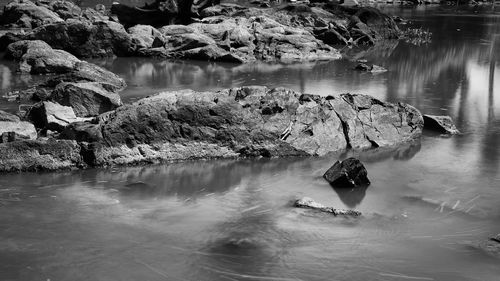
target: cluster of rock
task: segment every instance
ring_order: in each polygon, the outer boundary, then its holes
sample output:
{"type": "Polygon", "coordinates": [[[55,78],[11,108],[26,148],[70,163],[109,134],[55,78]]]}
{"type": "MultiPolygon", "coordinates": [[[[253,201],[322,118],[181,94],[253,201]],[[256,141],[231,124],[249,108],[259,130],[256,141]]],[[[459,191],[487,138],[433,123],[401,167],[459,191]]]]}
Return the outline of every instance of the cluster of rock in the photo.
{"type": "Polygon", "coordinates": [[[343,45],[372,45],[381,40],[398,38],[401,33],[392,18],[373,8],[345,8],[333,5],[291,5],[265,9],[244,7],[233,4],[225,4],[209,7],[200,12],[200,19],[188,25],[169,25],[161,27],[155,27],[147,25],[137,25],[127,28],[94,10],[88,8],[83,10],[69,1],[55,1],[41,0],[35,3],[25,0],[15,0],[4,7],[1,23],[27,28],[25,33],[8,33],[0,38],[0,51],[13,42],[24,40],[42,40],[55,49],[64,50],[80,58],[110,56],[143,56],[235,62],[248,62],[257,60],[270,61],[301,61],[337,59],[341,54],[332,46],[343,45]]]}
{"type": "MultiPolygon", "coordinates": [[[[187,90],[162,93],[142,99],[132,104],[122,106],[118,93],[125,85],[122,79],[103,69],[78,59],[65,51],[53,49],[43,41],[19,41],[8,46],[8,55],[18,60],[22,72],[55,74],[36,89],[43,89],[44,95],[38,94],[41,101],[28,111],[26,117],[37,128],[38,134],[23,133],[14,129],[8,130],[31,139],[4,143],[0,145],[0,171],[28,170],[128,164],[206,158],[235,157],[264,157],[320,155],[349,148],[360,149],[393,146],[420,137],[423,125],[423,118],[419,111],[409,105],[401,103],[395,104],[380,101],[369,96],[347,94],[323,97],[299,93],[283,88],[270,89],[262,86],[234,88],[215,92],[198,92],[187,90]],[[58,142],[63,142],[70,158],[60,158],[59,150],[51,152],[58,142]]],[[[10,116],[6,122],[22,122],[10,116]]]]}

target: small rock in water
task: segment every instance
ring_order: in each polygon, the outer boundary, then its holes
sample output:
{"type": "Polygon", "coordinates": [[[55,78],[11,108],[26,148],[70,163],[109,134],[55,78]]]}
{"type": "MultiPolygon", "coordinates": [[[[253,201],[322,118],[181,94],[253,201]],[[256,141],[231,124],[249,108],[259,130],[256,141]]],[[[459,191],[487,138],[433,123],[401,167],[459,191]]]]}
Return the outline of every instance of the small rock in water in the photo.
{"type": "Polygon", "coordinates": [[[368,72],[375,73],[380,73],[385,72],[388,70],[383,67],[376,65],[371,65],[371,66],[362,62],[359,62],[354,69],[356,70],[368,72]]]}
{"type": "Polygon", "coordinates": [[[448,116],[425,115],[424,116],[423,114],[424,122],[424,128],[427,129],[449,134],[457,134],[461,133],[459,131],[454,124],[452,119],[448,116]]]}
{"type": "Polygon", "coordinates": [[[498,234],[495,236],[490,238],[490,240],[494,241],[498,243],[500,243],[500,234],[498,234]]]}
{"type": "Polygon", "coordinates": [[[353,210],[337,209],[336,209],[332,207],[328,207],[316,202],[312,199],[308,197],[304,197],[295,201],[294,206],[300,208],[308,208],[318,210],[324,212],[332,213],[333,215],[338,216],[336,215],[355,216],[353,217],[361,216],[361,212],[353,210]]]}
{"type": "Polygon", "coordinates": [[[327,170],[323,176],[331,185],[338,187],[348,187],[367,186],[371,183],[367,177],[367,171],[363,164],[359,160],[355,158],[351,157],[342,161],[338,161],[331,167],[327,170]]]}

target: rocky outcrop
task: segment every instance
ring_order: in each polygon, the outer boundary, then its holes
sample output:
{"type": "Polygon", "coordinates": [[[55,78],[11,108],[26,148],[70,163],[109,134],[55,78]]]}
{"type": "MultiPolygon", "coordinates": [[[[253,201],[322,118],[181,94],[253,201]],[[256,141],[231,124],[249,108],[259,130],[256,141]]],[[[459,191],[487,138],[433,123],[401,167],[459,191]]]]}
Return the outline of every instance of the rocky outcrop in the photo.
{"type": "Polygon", "coordinates": [[[69,169],[71,168],[80,167],[83,163],[80,153],[80,147],[75,141],[65,140],[56,140],[52,139],[46,140],[41,139],[39,140],[33,140],[9,142],[0,144],[0,171],[5,172],[30,171],[53,170],[69,169]]]}
{"type": "Polygon", "coordinates": [[[328,169],[323,176],[332,186],[339,187],[348,187],[367,186],[371,184],[367,176],[367,171],[363,164],[357,159],[352,157],[346,159],[342,161],[336,161],[333,166],[328,169]]]}
{"type": "Polygon", "coordinates": [[[344,95],[326,98],[312,95],[304,95],[282,88],[272,89],[256,86],[201,93],[188,90],[162,93],[119,108],[101,116],[98,124],[89,125],[84,131],[76,127],[74,132],[68,131],[64,135],[72,135],[95,140],[91,150],[95,157],[95,165],[117,164],[225,157],[267,157],[313,155],[323,155],[329,152],[343,150],[351,146],[350,139],[360,143],[363,137],[370,146],[360,146],[364,148],[376,146],[395,145],[419,137],[422,129],[422,117],[417,110],[407,105],[385,103],[367,96],[344,95]],[[348,123],[341,118],[354,112],[360,116],[369,115],[371,110],[371,119],[353,123],[349,130],[348,123]],[[375,109],[347,101],[359,99],[381,108],[375,109]],[[357,134],[352,139],[345,136],[352,130],[356,130],[357,134]],[[367,134],[377,141],[366,140],[367,134]],[[374,132],[377,127],[377,135],[371,136],[374,132]],[[342,103],[346,108],[336,106],[342,103]],[[392,131],[395,126],[398,130],[392,131]]]}
{"type": "Polygon", "coordinates": [[[19,122],[20,120],[21,119],[17,116],[13,114],[11,114],[7,112],[0,110],[0,121],[15,122],[19,122]]]}
{"type": "Polygon", "coordinates": [[[358,211],[352,210],[338,209],[331,207],[327,207],[321,204],[316,202],[312,199],[308,197],[304,197],[304,198],[299,199],[294,202],[294,207],[301,208],[306,208],[316,210],[323,212],[330,213],[336,216],[340,215],[352,217],[357,217],[362,215],[362,213],[358,211]]]}
{"type": "Polygon", "coordinates": [[[444,116],[428,115],[427,114],[423,116],[424,118],[424,128],[442,133],[449,134],[457,134],[461,133],[459,131],[454,124],[452,119],[448,116],[444,116]]]}
{"type": "Polygon", "coordinates": [[[5,6],[0,22],[2,24],[13,24],[18,27],[27,28],[35,28],[46,24],[64,21],[55,13],[46,7],[37,5],[32,2],[25,0],[14,0],[5,6]]]}
{"type": "Polygon", "coordinates": [[[113,91],[118,90],[114,86],[109,84],[92,82],[68,83],[59,83],[51,95],[50,99],[57,102],[62,105],[69,106],[73,109],[76,116],[81,117],[96,116],[102,113],[110,111],[117,108],[122,105],[120,96],[113,91]]]}

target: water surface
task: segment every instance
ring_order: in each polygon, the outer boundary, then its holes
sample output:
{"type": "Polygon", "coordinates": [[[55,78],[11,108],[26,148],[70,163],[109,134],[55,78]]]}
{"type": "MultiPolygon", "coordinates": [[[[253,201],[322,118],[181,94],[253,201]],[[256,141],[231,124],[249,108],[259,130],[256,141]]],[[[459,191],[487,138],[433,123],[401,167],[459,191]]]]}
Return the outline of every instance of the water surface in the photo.
{"type": "MultiPolygon", "coordinates": [[[[303,92],[324,95],[346,92],[371,94],[383,100],[409,102],[425,113],[450,114],[463,134],[451,137],[426,132],[420,142],[391,150],[340,153],[321,158],[201,161],[162,165],[37,174],[0,175],[0,280],[454,280],[496,281],[500,275],[500,261],[477,248],[478,242],[500,232],[500,71],[500,19],[495,13],[485,16],[474,14],[451,15],[435,8],[403,9],[388,7],[390,12],[404,16],[434,33],[432,44],[417,46],[395,41],[340,61],[288,65],[272,64],[231,65],[200,62],[170,62],[148,59],[126,58],[97,62],[126,79],[129,86],[121,95],[126,102],[160,91],[182,89],[210,90],[245,85],[285,86],[303,92]],[[333,189],[320,177],[335,160],[352,155],[358,156],[365,162],[372,185],[364,190],[333,189]],[[303,196],[309,196],[326,205],[361,210],[365,215],[359,219],[347,219],[291,208],[291,200],[303,196]],[[360,57],[388,68],[388,72],[377,75],[355,72],[352,68],[360,57]]],[[[1,92],[31,84],[33,77],[15,74],[13,64],[0,61],[1,92]]]]}

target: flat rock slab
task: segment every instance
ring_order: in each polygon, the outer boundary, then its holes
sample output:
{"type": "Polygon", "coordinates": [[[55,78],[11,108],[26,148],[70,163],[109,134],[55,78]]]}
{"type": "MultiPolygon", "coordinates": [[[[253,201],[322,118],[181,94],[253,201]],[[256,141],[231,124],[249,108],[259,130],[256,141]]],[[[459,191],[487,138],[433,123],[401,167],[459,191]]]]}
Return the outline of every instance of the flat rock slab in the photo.
{"type": "Polygon", "coordinates": [[[363,164],[357,159],[352,157],[342,161],[338,161],[331,167],[327,170],[323,176],[332,186],[339,187],[348,187],[367,186],[371,183],[367,177],[367,171],[363,164]]]}
{"type": "Polygon", "coordinates": [[[317,210],[319,211],[333,214],[335,216],[341,215],[348,216],[357,217],[362,215],[362,213],[354,210],[336,209],[332,207],[327,207],[321,204],[316,202],[312,199],[308,197],[304,197],[304,198],[299,199],[294,202],[294,207],[301,208],[307,208],[317,210]]]}
{"type": "Polygon", "coordinates": [[[38,128],[51,130],[58,131],[62,131],[66,127],[72,123],[76,122],[89,121],[89,118],[81,118],[76,116],[72,108],[68,106],[64,106],[53,102],[46,101],[40,103],[36,105],[30,110],[29,115],[30,118],[38,128]]]}
{"type": "Polygon", "coordinates": [[[33,124],[29,122],[17,121],[0,121],[0,135],[2,135],[6,133],[13,133],[21,138],[34,139],[38,138],[37,137],[37,132],[34,125],[33,124]]]}
{"type": "Polygon", "coordinates": [[[458,134],[460,133],[458,129],[456,127],[451,117],[449,116],[443,116],[429,115],[425,114],[427,115],[423,115],[424,121],[424,128],[427,129],[437,131],[442,133],[451,134],[458,134]]]}

